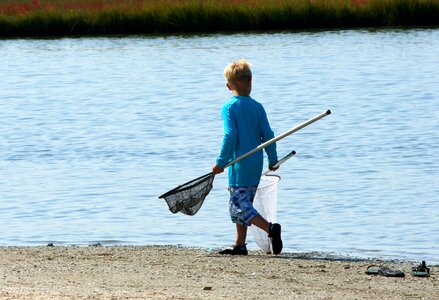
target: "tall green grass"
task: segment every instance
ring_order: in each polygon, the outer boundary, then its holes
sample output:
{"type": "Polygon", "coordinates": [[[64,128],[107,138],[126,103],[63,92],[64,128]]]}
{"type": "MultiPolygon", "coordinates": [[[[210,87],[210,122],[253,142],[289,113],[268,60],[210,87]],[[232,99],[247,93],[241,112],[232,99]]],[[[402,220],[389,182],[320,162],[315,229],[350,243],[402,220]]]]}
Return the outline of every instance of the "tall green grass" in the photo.
{"type": "Polygon", "coordinates": [[[0,37],[37,36],[124,34],[159,33],[202,32],[268,30],[281,30],[311,28],[404,26],[439,26],[439,0],[216,0],[124,0],[79,0],[75,1],[59,0],[34,0],[30,1],[4,0],[0,4],[0,37]]]}

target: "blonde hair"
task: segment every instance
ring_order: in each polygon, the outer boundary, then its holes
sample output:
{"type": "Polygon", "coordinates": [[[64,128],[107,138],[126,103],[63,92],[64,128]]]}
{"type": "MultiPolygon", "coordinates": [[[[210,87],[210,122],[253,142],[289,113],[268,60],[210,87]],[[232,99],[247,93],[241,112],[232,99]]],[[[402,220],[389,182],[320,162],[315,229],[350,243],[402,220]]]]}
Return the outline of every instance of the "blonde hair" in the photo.
{"type": "Polygon", "coordinates": [[[248,79],[252,78],[252,73],[250,68],[250,64],[244,59],[240,59],[239,61],[236,61],[229,64],[224,70],[224,76],[227,81],[231,81],[244,79],[248,79]]]}

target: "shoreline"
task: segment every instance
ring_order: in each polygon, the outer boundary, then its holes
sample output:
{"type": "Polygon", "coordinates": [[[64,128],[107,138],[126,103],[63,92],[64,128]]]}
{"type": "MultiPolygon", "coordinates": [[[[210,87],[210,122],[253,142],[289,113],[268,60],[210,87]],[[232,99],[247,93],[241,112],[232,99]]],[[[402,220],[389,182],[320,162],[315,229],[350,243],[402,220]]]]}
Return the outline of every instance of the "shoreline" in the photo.
{"type": "Polygon", "coordinates": [[[411,268],[419,263],[372,260],[344,260],[316,259],[287,253],[279,256],[268,255],[258,251],[250,251],[248,256],[224,256],[204,249],[173,246],[93,246],[88,247],[76,246],[36,246],[0,247],[0,299],[88,299],[92,298],[131,299],[227,299],[237,297],[248,299],[276,298],[283,299],[436,299],[439,289],[439,276],[435,273],[439,266],[432,266],[430,278],[414,277],[410,274],[411,268]],[[368,275],[364,273],[369,265],[384,266],[405,272],[405,278],[368,275]]]}
{"type": "Polygon", "coordinates": [[[30,35],[2,36],[0,33],[0,41],[13,40],[45,40],[68,39],[97,38],[121,39],[129,37],[136,38],[136,37],[145,38],[168,37],[194,37],[213,36],[230,35],[251,34],[255,35],[262,34],[301,33],[315,33],[341,31],[369,31],[373,32],[386,31],[411,30],[435,30],[439,29],[439,25],[398,25],[392,26],[375,26],[321,27],[310,27],[287,29],[265,29],[237,31],[202,31],[180,32],[163,32],[141,33],[134,33],[90,34],[72,34],[50,35],[30,35]]]}
{"type": "MultiPolygon", "coordinates": [[[[421,256],[414,258],[409,255],[393,255],[384,253],[380,255],[381,251],[366,251],[362,250],[345,252],[341,251],[322,251],[306,249],[293,249],[284,247],[282,252],[279,256],[292,259],[317,260],[342,261],[349,262],[372,262],[377,261],[385,263],[418,263],[422,260],[426,260],[432,265],[439,267],[439,260],[429,257],[421,256]]],[[[117,248],[170,248],[185,249],[203,251],[207,253],[214,254],[223,249],[232,246],[225,244],[221,245],[217,244],[213,246],[206,246],[187,244],[151,243],[153,244],[137,243],[132,243],[120,241],[111,242],[105,241],[90,241],[79,243],[57,242],[27,243],[17,244],[16,245],[8,244],[0,245],[0,250],[11,248],[43,248],[47,247],[70,248],[83,248],[94,247],[117,248]]],[[[247,244],[248,251],[254,253],[265,254],[253,240],[252,242],[247,244]]]]}

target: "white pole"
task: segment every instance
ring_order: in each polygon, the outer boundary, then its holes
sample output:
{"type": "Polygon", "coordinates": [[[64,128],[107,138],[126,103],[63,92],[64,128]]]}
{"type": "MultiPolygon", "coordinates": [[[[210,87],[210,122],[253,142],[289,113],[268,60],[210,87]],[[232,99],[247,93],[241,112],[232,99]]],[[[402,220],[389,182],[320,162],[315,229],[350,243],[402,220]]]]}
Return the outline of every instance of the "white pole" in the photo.
{"type": "MultiPolygon", "coordinates": [[[[293,151],[289,153],[289,154],[285,156],[276,163],[273,167],[277,168],[278,167],[286,161],[296,154],[296,153],[293,149],[293,151]]],[[[265,170],[267,171],[263,172],[261,176],[267,175],[267,174],[271,172],[271,170],[265,170]]]]}
{"type": "Polygon", "coordinates": [[[259,151],[280,140],[307,126],[328,115],[331,114],[331,110],[327,110],[304,122],[279,135],[260,145],[254,149],[240,156],[234,160],[228,163],[224,168],[226,168],[235,163],[253,154],[258,151],[259,151]]]}

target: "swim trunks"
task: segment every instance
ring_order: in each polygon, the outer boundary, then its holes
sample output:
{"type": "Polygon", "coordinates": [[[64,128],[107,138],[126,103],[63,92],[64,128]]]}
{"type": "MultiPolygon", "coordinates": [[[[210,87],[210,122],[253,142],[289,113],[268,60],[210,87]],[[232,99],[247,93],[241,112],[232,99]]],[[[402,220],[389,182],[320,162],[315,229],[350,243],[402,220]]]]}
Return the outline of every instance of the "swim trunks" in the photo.
{"type": "Polygon", "coordinates": [[[251,226],[250,220],[254,217],[259,214],[253,206],[253,201],[257,190],[257,186],[244,186],[240,187],[230,187],[230,195],[229,206],[230,216],[233,223],[235,223],[246,226],[251,226]]]}

